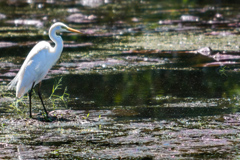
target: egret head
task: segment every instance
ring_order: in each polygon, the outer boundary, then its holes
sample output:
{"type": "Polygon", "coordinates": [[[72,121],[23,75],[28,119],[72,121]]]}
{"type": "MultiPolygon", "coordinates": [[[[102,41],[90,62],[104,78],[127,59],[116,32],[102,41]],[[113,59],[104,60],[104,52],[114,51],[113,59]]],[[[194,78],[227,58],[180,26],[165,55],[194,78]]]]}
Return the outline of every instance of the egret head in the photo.
{"type": "Polygon", "coordinates": [[[54,31],[53,30],[56,32],[71,32],[82,33],[79,31],[69,27],[63,23],[59,22],[54,23],[51,27],[50,30],[50,31],[54,31]]]}

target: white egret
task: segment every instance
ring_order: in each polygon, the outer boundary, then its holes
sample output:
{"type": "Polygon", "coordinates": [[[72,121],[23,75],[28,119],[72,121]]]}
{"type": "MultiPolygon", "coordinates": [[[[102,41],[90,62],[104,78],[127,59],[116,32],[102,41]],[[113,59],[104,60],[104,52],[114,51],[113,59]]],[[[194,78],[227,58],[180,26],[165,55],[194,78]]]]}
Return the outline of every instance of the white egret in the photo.
{"type": "Polygon", "coordinates": [[[48,114],[43,102],[40,91],[41,82],[51,68],[57,61],[59,59],[63,49],[63,41],[61,37],[61,36],[56,35],[57,32],[65,32],[72,31],[70,32],[82,33],[79,31],[71,28],[64,24],[60,22],[57,22],[52,25],[49,30],[49,36],[51,40],[56,44],[53,48],[48,42],[44,41],[42,41],[36,44],[32,49],[26,58],[18,73],[13,80],[9,83],[9,87],[8,88],[10,89],[15,87],[16,89],[16,97],[19,98],[21,97],[29,91],[29,104],[30,118],[32,118],[31,105],[31,96],[32,90],[39,82],[38,94],[42,104],[47,117],[48,117],[48,114]]]}

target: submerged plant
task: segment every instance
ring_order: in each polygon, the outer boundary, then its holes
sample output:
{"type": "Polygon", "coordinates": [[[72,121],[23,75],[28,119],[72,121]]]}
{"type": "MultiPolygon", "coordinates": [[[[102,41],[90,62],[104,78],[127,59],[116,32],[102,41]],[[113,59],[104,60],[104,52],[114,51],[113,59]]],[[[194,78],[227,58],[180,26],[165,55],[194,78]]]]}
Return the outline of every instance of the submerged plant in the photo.
{"type": "Polygon", "coordinates": [[[226,69],[229,67],[226,66],[222,66],[224,67],[220,67],[219,71],[220,75],[225,76],[227,76],[226,71],[226,69]]]}

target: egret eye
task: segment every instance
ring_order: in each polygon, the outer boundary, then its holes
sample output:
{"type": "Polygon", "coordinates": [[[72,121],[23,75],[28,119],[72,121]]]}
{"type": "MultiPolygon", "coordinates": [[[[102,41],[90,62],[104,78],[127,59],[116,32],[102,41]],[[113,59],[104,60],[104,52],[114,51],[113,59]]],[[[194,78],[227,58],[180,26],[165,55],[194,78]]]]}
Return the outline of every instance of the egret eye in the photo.
{"type": "Polygon", "coordinates": [[[67,28],[63,26],[61,26],[62,31],[63,30],[67,30],[67,28]]]}

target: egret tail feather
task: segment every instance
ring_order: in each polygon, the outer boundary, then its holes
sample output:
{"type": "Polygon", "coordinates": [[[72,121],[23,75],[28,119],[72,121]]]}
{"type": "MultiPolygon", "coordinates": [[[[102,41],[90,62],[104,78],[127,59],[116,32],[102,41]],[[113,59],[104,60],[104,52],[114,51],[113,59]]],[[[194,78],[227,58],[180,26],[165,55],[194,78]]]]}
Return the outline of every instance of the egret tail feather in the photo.
{"type": "Polygon", "coordinates": [[[9,90],[14,89],[12,88],[16,87],[16,85],[18,81],[18,76],[17,76],[7,85],[8,89],[9,90]]]}
{"type": "Polygon", "coordinates": [[[26,90],[25,92],[26,87],[22,87],[19,91],[16,92],[16,97],[18,98],[20,98],[25,94],[26,90]]]}

